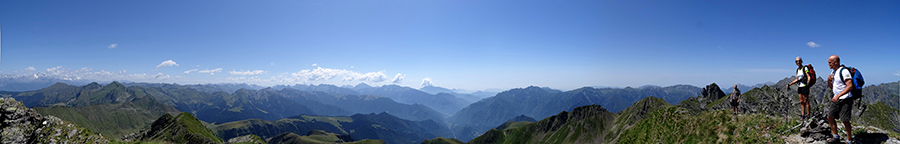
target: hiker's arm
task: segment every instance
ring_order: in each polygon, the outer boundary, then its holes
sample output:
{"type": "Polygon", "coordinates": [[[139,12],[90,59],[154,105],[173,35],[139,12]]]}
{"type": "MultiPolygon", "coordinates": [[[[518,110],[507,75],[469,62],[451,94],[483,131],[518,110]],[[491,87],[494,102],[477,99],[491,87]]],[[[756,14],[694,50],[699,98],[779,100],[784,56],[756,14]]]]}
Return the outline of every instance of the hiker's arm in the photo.
{"type": "Polygon", "coordinates": [[[831,89],[833,89],[833,81],[834,77],[833,77],[834,75],[832,74],[830,75],[829,76],[827,80],[828,84],[828,87],[831,89]]]}
{"type": "Polygon", "coordinates": [[[844,80],[844,82],[846,85],[845,89],[838,94],[833,97],[832,100],[833,102],[837,102],[838,98],[841,96],[846,94],[850,92],[854,87],[852,80],[853,79],[846,79],[848,80],[844,80]]]}
{"type": "Polygon", "coordinates": [[[799,78],[796,79],[787,85],[786,87],[790,87],[789,86],[794,84],[798,82],[799,80],[799,78]]]}

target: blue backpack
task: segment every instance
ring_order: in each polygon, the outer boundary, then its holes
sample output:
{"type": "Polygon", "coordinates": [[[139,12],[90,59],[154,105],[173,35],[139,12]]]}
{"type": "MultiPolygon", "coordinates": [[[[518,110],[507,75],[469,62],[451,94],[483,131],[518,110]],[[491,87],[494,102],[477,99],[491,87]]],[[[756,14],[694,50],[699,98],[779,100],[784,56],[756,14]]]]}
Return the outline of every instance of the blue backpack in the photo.
{"type": "MultiPolygon", "coordinates": [[[[841,68],[846,69],[851,73],[852,79],[854,86],[852,90],[851,91],[851,95],[856,98],[860,98],[863,97],[861,91],[865,83],[864,78],[860,71],[857,69],[853,67],[849,67],[842,65],[841,64],[841,68]]],[[[845,78],[839,73],[843,70],[839,69],[838,74],[840,76],[840,80],[842,80],[845,78]]]]}

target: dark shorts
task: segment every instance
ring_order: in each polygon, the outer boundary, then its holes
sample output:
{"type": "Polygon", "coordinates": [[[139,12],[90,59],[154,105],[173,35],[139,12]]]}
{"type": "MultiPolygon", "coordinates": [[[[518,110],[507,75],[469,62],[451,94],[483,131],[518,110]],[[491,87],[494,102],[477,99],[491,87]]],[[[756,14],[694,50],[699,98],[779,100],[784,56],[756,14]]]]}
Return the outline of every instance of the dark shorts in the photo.
{"type": "Polygon", "coordinates": [[[734,100],[730,100],[731,107],[732,106],[738,106],[739,104],[737,100],[738,99],[732,99],[734,100]]]}
{"type": "Polygon", "coordinates": [[[798,90],[798,94],[808,95],[806,96],[808,96],[810,92],[809,89],[811,89],[807,86],[808,87],[799,87],[798,90]]]}
{"type": "Polygon", "coordinates": [[[830,106],[829,107],[828,117],[832,117],[840,120],[841,121],[850,121],[850,119],[852,111],[853,104],[853,100],[852,98],[849,98],[845,99],[839,99],[837,103],[832,102],[830,106]]]}

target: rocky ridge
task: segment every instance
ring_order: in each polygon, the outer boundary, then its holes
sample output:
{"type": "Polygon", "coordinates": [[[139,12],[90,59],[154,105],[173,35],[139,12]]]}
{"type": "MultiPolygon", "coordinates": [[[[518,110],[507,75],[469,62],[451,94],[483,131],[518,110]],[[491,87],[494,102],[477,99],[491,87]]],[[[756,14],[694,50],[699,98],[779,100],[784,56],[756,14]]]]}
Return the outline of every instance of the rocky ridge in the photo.
{"type": "Polygon", "coordinates": [[[109,143],[109,140],[100,135],[94,133],[90,130],[82,128],[53,116],[45,116],[38,113],[35,110],[25,107],[22,102],[17,101],[13,98],[0,98],[0,119],[3,119],[0,123],[0,143],[109,143]]]}

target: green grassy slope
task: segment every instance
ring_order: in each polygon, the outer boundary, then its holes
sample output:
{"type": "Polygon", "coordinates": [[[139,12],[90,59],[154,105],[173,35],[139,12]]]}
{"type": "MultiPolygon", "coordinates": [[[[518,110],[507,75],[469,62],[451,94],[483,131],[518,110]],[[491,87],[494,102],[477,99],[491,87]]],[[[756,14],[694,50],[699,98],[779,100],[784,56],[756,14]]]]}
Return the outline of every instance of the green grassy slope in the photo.
{"type": "Polygon", "coordinates": [[[38,112],[45,115],[53,115],[58,117],[63,120],[70,121],[86,128],[91,129],[105,136],[114,139],[120,139],[126,134],[139,132],[142,129],[147,127],[152,123],[154,119],[166,113],[177,113],[178,111],[171,107],[156,102],[149,98],[144,98],[135,101],[115,104],[111,104],[93,105],[81,107],[35,107],[34,109],[38,112]]]}
{"type": "Polygon", "coordinates": [[[175,116],[167,113],[162,116],[152,124],[150,129],[142,136],[142,141],[165,141],[177,143],[223,143],[223,140],[215,136],[213,132],[208,129],[195,117],[191,113],[183,112],[175,116]]]}
{"type": "Polygon", "coordinates": [[[491,129],[483,135],[472,140],[468,143],[550,143],[603,143],[607,129],[611,128],[616,117],[616,114],[610,112],[598,105],[590,105],[575,108],[572,112],[562,112],[557,115],[549,117],[537,122],[529,124],[516,128],[508,128],[504,130],[491,129]]]}
{"type": "Polygon", "coordinates": [[[722,110],[707,112],[703,112],[698,115],[691,115],[686,109],[679,107],[670,107],[655,111],[646,118],[636,123],[634,127],[623,132],[618,139],[618,143],[718,143],[736,143],[740,142],[749,143],[784,143],[783,140],[773,137],[787,130],[790,126],[797,125],[796,121],[783,122],[780,117],[773,117],[760,114],[750,114],[733,117],[731,111],[726,110],[722,110]]]}
{"type": "Polygon", "coordinates": [[[860,123],[864,123],[864,124],[895,132],[900,132],[900,115],[900,110],[895,109],[890,106],[886,104],[881,102],[876,103],[867,105],[866,111],[858,117],[860,123]]]}

